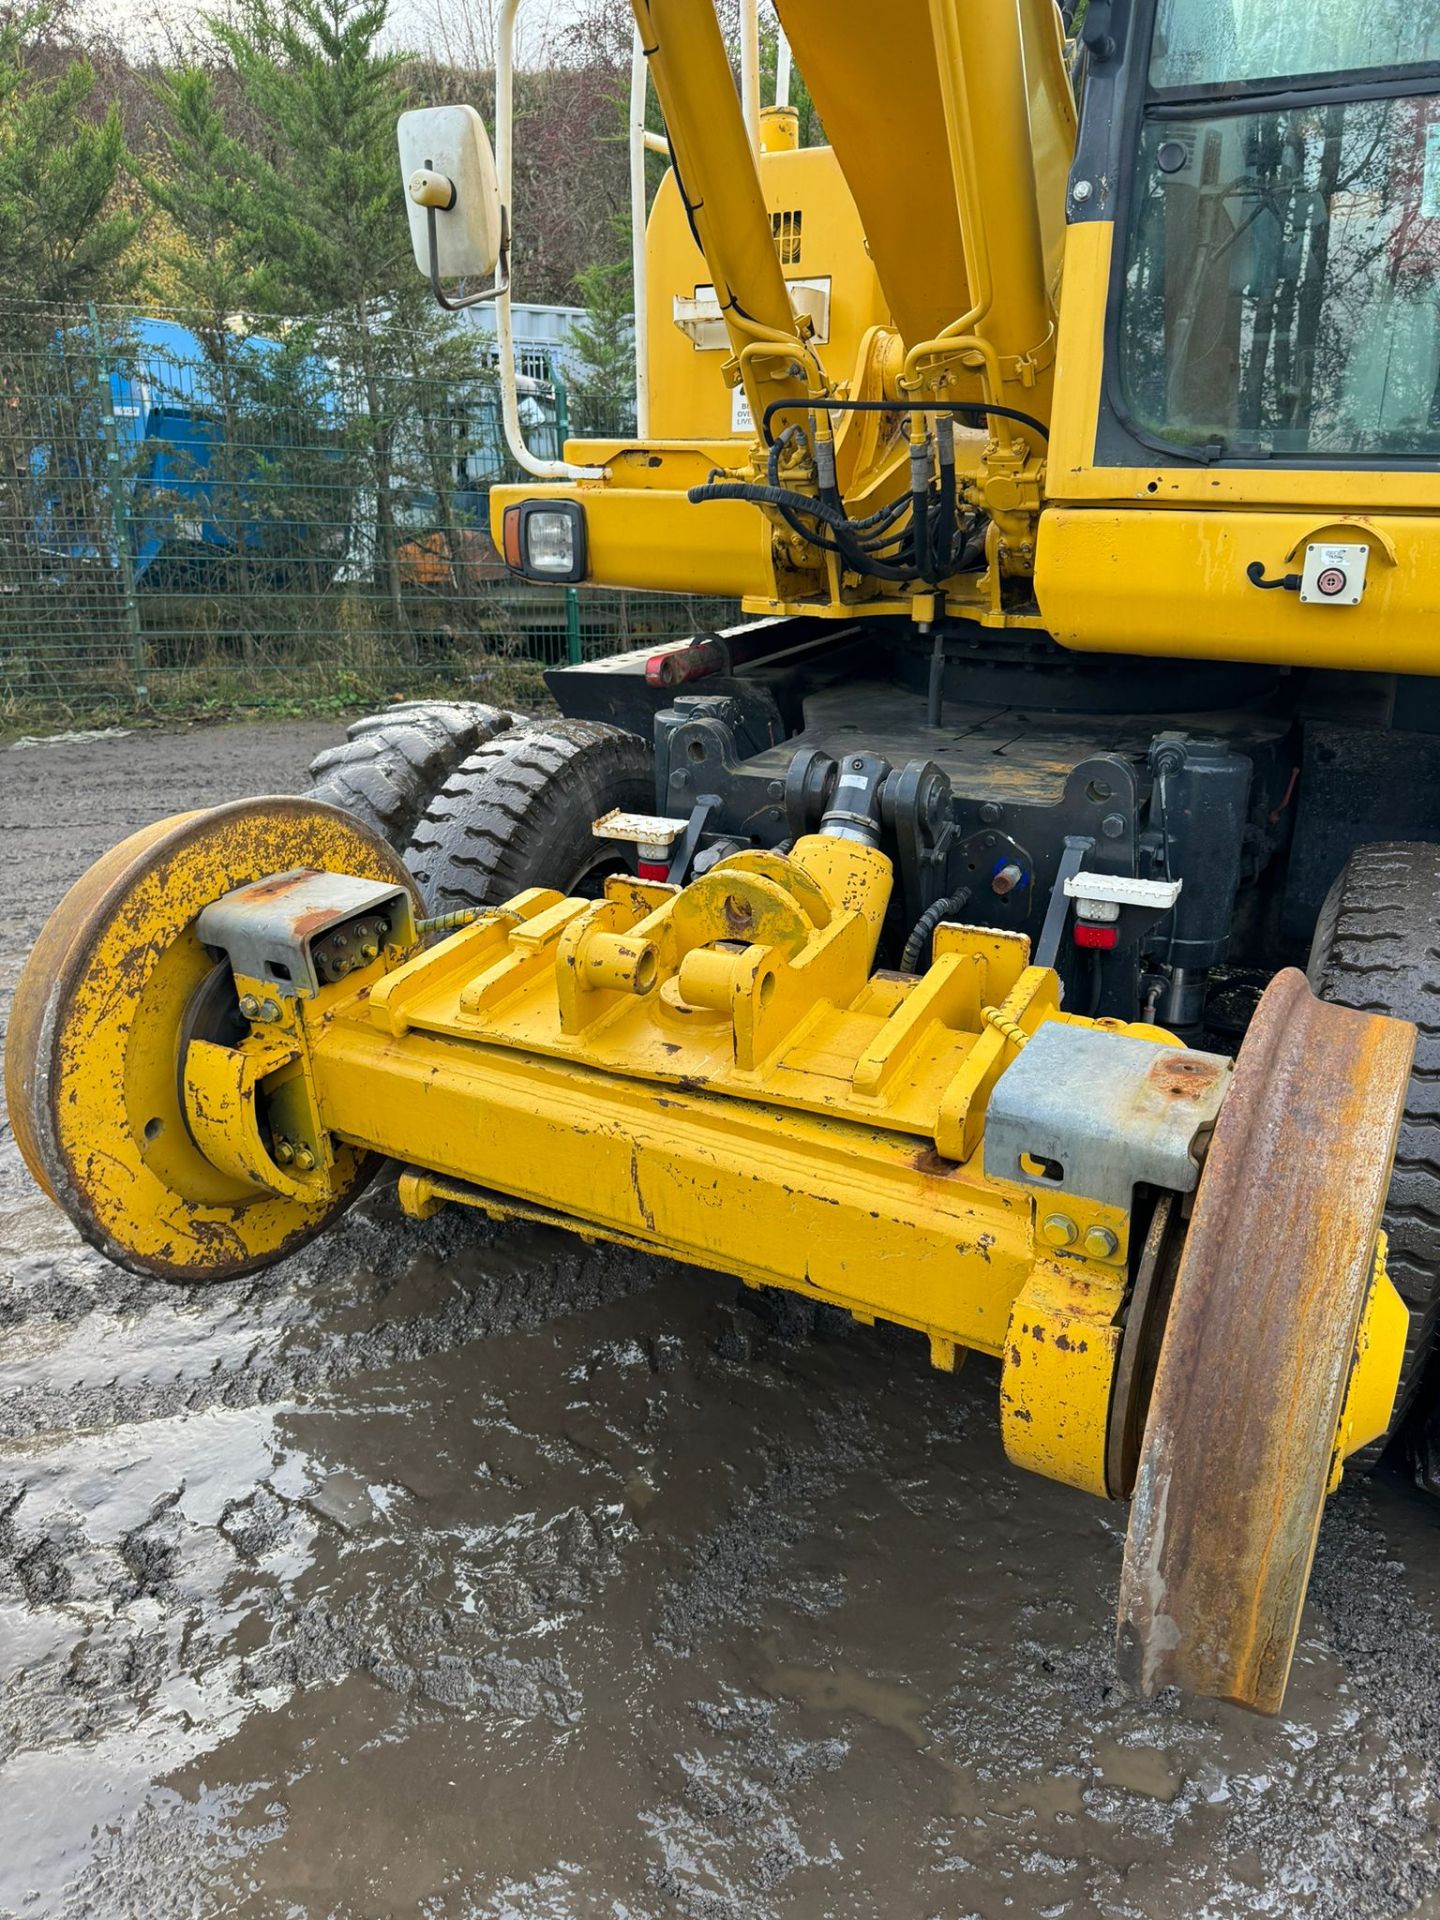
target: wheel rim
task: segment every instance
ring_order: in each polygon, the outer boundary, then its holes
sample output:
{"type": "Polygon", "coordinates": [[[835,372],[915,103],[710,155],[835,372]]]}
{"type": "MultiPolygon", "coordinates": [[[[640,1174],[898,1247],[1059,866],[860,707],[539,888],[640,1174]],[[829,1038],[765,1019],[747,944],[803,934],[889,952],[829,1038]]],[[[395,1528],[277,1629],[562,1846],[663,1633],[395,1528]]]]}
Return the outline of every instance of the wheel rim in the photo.
{"type": "Polygon", "coordinates": [[[278,797],[249,801],[162,821],[125,840],[78,881],[48,920],[17,987],[7,1048],[5,1089],[18,1145],[31,1171],[94,1247],[130,1270],[180,1280],[219,1279],[262,1269],[319,1231],[351,1203],[374,1171],[374,1158],[341,1149],[332,1188],[310,1200],[256,1193],[207,1163],[188,1135],[181,1090],[182,1049],[197,1020],[213,1025],[213,959],[194,934],[200,909],[233,888],[275,872],[313,866],[414,888],[397,855],[340,808],[278,797]]]}
{"type": "Polygon", "coordinates": [[[1282,1702],[1298,1631],[1358,1330],[1374,1271],[1374,1251],[1410,1069],[1415,1030],[1405,1024],[1316,1001],[1300,972],[1287,971],[1268,988],[1249,1032],[1207,1157],[1168,1315],[1139,1458],[1120,1593],[1117,1653],[1123,1674],[1146,1696],[1168,1685],[1275,1713],[1282,1702]]]}

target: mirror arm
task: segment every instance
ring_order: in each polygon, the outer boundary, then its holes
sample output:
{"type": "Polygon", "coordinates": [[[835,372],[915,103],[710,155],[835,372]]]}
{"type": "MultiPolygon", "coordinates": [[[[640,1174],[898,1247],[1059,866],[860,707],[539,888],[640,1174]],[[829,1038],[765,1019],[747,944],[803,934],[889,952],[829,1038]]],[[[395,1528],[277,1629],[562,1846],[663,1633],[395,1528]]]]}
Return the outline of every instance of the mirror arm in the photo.
{"type": "Polygon", "coordinates": [[[434,299],[445,312],[458,312],[498,298],[509,290],[509,227],[508,210],[501,209],[501,244],[495,281],[491,286],[475,293],[452,299],[443,292],[439,275],[436,218],[436,208],[426,207],[430,286],[434,299]]]}

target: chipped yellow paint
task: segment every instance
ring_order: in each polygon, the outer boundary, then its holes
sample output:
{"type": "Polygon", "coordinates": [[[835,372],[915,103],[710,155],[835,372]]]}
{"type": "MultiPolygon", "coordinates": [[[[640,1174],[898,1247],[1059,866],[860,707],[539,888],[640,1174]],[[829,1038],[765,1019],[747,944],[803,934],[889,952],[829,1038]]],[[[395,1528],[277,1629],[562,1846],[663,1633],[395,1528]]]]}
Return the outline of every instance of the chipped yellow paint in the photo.
{"type": "Polygon", "coordinates": [[[1382,1229],[1377,1235],[1374,1276],[1357,1337],[1355,1358],[1346,1393],[1328,1490],[1332,1494],[1340,1483],[1346,1458],[1383,1437],[1389,1428],[1409,1329],[1409,1311],[1389,1278],[1387,1269],[1388,1237],[1382,1229]]]}
{"type": "MultiPolygon", "coordinates": [[[[139,1270],[189,1279],[249,1270],[277,1258],[348,1205],[378,1154],[407,1162],[401,1204],[421,1217],[447,1201],[560,1225],[917,1329],[944,1370],[969,1349],[1001,1357],[1004,1443],[1019,1465],[1103,1495],[1106,1433],[1128,1281],[1129,1215],[1065,1194],[1080,1245],[1068,1252],[1046,1244],[1034,1189],[985,1174],[982,1146],[988,1097],[1020,1046],[1046,1021],[1082,1024],[1171,1047],[1162,1029],[1083,1021],[1060,1010],[1056,975],[1031,965],[1025,940],[984,929],[941,928],[933,967],[920,979],[872,971],[893,877],[888,860],[865,845],[814,836],[787,855],[737,854],[685,889],[615,878],[597,902],[534,888],[421,954],[384,953],[362,973],[285,1004],[238,1041],[185,1025],[214,963],[194,937],[196,916],[216,897],[267,874],[318,863],[387,882],[405,877],[393,854],[336,811],[297,801],[259,801],[163,824],[122,847],[63,904],[20,983],[8,1085],[22,1151],[94,1243],[139,1270]],[[1084,1258],[1084,1228],[1109,1224],[1119,1242],[1109,1259],[1084,1258]],[[274,1157],[281,1134],[296,1147],[284,1166],[274,1157]]],[[[1398,1366],[1387,1281],[1376,1287],[1341,1450],[1381,1421],[1398,1366]]]]}
{"type": "Polygon", "coordinates": [[[219,1277],[264,1267],[325,1225],[360,1189],[375,1164],[354,1150],[341,1154],[333,1179],[309,1194],[256,1188],[238,1140],[220,1167],[197,1147],[183,1111],[179,1068],[181,1036],[188,1008],[215,963],[193,932],[201,908],[233,888],[270,874],[308,865],[411,886],[397,858],[341,810],[281,798],[255,800],[163,821],[127,839],[78,882],[53,913],[17,987],[7,1057],[7,1100],[24,1160],[95,1245],[122,1265],[180,1280],[219,1277]]]}
{"type": "Polygon", "coordinates": [[[1002,1435],[1008,1457],[1019,1466],[1103,1498],[1107,1496],[1106,1444],[1113,1383],[1122,1329],[1120,1319],[1127,1281],[1123,1271],[1076,1259],[1040,1257],[1013,1305],[1002,1362],[1000,1398],[1002,1435]]]}

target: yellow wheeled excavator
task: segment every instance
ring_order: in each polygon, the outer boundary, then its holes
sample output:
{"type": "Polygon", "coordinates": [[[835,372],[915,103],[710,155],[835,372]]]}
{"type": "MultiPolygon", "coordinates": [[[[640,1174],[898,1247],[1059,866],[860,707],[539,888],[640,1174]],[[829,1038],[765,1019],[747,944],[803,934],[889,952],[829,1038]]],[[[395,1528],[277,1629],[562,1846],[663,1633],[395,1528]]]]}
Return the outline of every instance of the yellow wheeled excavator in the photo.
{"type": "Polygon", "coordinates": [[[445,306],[496,302],[508,428],[525,483],[495,489],[492,530],[510,567],[532,579],[736,595],[747,624],[551,675],[558,722],[402,717],[356,735],[354,807],[265,798],[159,823],[102,859],[55,911],[18,989],[7,1054],[8,1103],[26,1163],[94,1245],[128,1268],[187,1282],[256,1270],[325,1229],[388,1156],[410,1215],[452,1204],[557,1224],[917,1330],[939,1369],[988,1355],[1009,1457],[1088,1496],[1130,1502],[1117,1628],[1121,1669],[1146,1694],[1170,1685],[1275,1712],[1283,1700],[1325,1497],[1406,1418],[1423,1443],[1440,1237],[1440,654],[1440,30],[1429,9],[1374,0],[1091,0],[1082,17],[1047,0],[777,0],[778,21],[829,143],[801,148],[793,108],[759,103],[754,6],[741,6],[740,86],[711,0],[634,0],[638,431],[537,460],[522,441],[508,356],[513,0],[504,0],[495,151],[468,107],[407,114],[399,142],[416,258],[445,306]],[[405,729],[432,745],[450,725],[468,757],[441,765],[399,834],[363,817],[360,771],[394,792],[405,729]],[[643,163],[658,148],[667,171],[647,208],[643,163]]]}

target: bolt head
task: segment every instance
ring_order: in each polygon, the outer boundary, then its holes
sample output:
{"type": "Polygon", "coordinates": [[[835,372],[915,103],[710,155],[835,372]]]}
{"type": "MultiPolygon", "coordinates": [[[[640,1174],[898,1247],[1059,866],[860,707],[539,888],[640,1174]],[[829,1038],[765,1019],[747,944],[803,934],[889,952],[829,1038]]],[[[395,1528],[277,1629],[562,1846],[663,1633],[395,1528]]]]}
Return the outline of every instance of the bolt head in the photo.
{"type": "Polygon", "coordinates": [[[278,1002],[272,999],[266,999],[261,1006],[259,1012],[260,1019],[268,1023],[278,1022],[282,1016],[282,1012],[278,1002]]]}
{"type": "Polygon", "coordinates": [[[1090,200],[1094,190],[1093,183],[1087,179],[1079,179],[1072,186],[1072,197],[1075,202],[1083,204],[1090,200]]]}
{"type": "Polygon", "coordinates": [[[980,806],[979,813],[980,820],[987,825],[992,825],[999,821],[1001,814],[1001,809],[997,803],[987,801],[980,806]]]}
{"type": "Polygon", "coordinates": [[[1101,821],[1101,830],[1104,837],[1114,840],[1122,837],[1126,829],[1126,822],[1123,815],[1115,814],[1109,814],[1101,821]]]}
{"type": "Polygon", "coordinates": [[[1073,1245],[1079,1236],[1079,1231],[1075,1221],[1068,1216],[1061,1213],[1056,1213],[1049,1216],[1043,1221],[1041,1230],[1043,1238],[1048,1245],[1061,1248],[1073,1245]]]}
{"type": "Polygon", "coordinates": [[[249,994],[245,994],[239,998],[239,1009],[243,1016],[249,1019],[254,1019],[259,1015],[260,1003],[256,996],[249,994]]]}
{"type": "Polygon", "coordinates": [[[295,1157],[294,1148],[287,1139],[277,1136],[273,1143],[273,1155],[278,1164],[289,1165],[295,1157]]]}
{"type": "Polygon", "coordinates": [[[301,1146],[295,1150],[295,1165],[302,1171],[312,1171],[316,1163],[314,1153],[307,1147],[301,1146]]]}
{"type": "Polygon", "coordinates": [[[1109,1260],[1115,1256],[1119,1248],[1119,1241],[1117,1235],[1109,1229],[1101,1226],[1092,1226],[1086,1231],[1083,1244],[1086,1254],[1098,1260],[1109,1260]]]}

